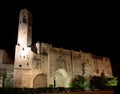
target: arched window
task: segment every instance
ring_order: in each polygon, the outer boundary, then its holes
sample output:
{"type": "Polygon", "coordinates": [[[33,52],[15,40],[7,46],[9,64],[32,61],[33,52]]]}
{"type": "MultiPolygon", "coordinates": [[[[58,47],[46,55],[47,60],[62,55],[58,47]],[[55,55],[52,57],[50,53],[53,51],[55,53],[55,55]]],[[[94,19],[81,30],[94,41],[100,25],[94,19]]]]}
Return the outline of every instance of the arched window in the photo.
{"type": "Polygon", "coordinates": [[[27,19],[26,15],[23,15],[23,23],[27,23],[27,19]]]}

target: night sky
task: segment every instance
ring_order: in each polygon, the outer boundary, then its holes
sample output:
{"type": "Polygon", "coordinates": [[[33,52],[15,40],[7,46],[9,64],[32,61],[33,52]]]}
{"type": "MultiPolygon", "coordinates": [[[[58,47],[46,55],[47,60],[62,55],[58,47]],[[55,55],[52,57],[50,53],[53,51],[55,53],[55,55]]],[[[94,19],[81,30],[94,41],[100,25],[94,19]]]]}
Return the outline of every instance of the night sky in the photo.
{"type": "Polygon", "coordinates": [[[119,19],[120,15],[119,17],[118,7],[114,5],[114,6],[110,4],[102,4],[102,5],[98,3],[94,4],[89,4],[89,2],[84,3],[74,2],[76,3],[70,2],[42,2],[38,0],[40,2],[33,2],[28,3],[29,0],[24,1],[24,3],[20,2],[22,1],[17,0],[14,2],[9,4],[9,6],[8,7],[4,2],[3,6],[7,6],[6,7],[7,8],[0,8],[1,12],[0,16],[1,18],[1,23],[0,28],[1,26],[0,35],[0,48],[2,48],[6,50],[14,60],[14,56],[15,46],[17,42],[18,24],[19,14],[20,10],[25,8],[32,12],[33,20],[33,26],[32,30],[33,38],[32,36],[33,42],[33,44],[37,42],[38,41],[52,44],[55,47],[61,47],[67,49],[72,49],[77,51],[81,50],[85,52],[90,52],[94,54],[108,57],[112,60],[112,64],[116,64],[119,65],[120,61],[120,54],[119,56],[120,50],[120,37],[119,30],[120,32],[119,19]]]}

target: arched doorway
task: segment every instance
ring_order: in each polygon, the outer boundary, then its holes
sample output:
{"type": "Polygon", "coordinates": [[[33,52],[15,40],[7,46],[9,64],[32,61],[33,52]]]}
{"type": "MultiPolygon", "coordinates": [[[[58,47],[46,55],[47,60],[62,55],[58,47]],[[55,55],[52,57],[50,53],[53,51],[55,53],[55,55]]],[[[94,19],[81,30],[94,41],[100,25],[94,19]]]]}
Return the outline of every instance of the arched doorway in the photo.
{"type": "Polygon", "coordinates": [[[47,87],[47,75],[45,74],[40,74],[36,75],[33,81],[33,88],[46,87],[47,87]]]}
{"type": "Polygon", "coordinates": [[[55,73],[55,86],[58,87],[68,87],[69,80],[70,78],[68,76],[67,72],[63,69],[58,69],[55,73]]]}
{"type": "Polygon", "coordinates": [[[56,87],[64,87],[65,83],[65,78],[64,80],[63,74],[58,72],[55,77],[55,81],[56,87]]]}

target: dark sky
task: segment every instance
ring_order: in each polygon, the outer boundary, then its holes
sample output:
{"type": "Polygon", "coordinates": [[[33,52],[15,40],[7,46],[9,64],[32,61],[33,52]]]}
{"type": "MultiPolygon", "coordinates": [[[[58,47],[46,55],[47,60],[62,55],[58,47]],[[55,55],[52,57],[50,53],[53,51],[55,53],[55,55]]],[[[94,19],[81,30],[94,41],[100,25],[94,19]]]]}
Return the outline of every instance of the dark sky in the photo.
{"type": "Polygon", "coordinates": [[[19,13],[21,9],[25,8],[32,12],[33,20],[33,32],[32,30],[33,38],[33,44],[38,41],[43,42],[49,43],[56,47],[61,47],[66,49],[81,50],[85,52],[90,52],[94,54],[99,55],[110,57],[110,58],[115,61],[113,63],[119,62],[120,57],[119,52],[120,54],[120,43],[119,30],[120,32],[119,17],[120,17],[117,6],[110,4],[110,5],[107,3],[102,5],[98,3],[94,4],[89,4],[89,2],[85,3],[81,3],[77,2],[73,3],[74,2],[40,2],[42,1],[36,2],[27,2],[30,0],[27,0],[22,3],[22,1],[16,0],[14,3],[10,2],[10,3],[8,7],[4,2],[3,6],[7,6],[3,8],[0,8],[1,12],[0,16],[1,18],[1,23],[0,28],[1,26],[0,37],[0,48],[3,48],[7,50],[10,55],[14,58],[15,44],[16,46],[17,41],[18,25],[19,13]]]}

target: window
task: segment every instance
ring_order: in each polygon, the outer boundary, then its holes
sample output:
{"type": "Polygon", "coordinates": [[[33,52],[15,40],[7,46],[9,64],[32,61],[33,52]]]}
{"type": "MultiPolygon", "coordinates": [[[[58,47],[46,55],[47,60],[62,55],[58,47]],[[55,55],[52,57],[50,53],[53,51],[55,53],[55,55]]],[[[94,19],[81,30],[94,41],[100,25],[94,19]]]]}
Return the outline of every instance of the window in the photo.
{"type": "Polygon", "coordinates": [[[19,67],[22,67],[22,65],[19,65],[19,67]]]}
{"type": "Polygon", "coordinates": [[[26,15],[23,15],[23,23],[27,23],[27,19],[26,15]]]}

